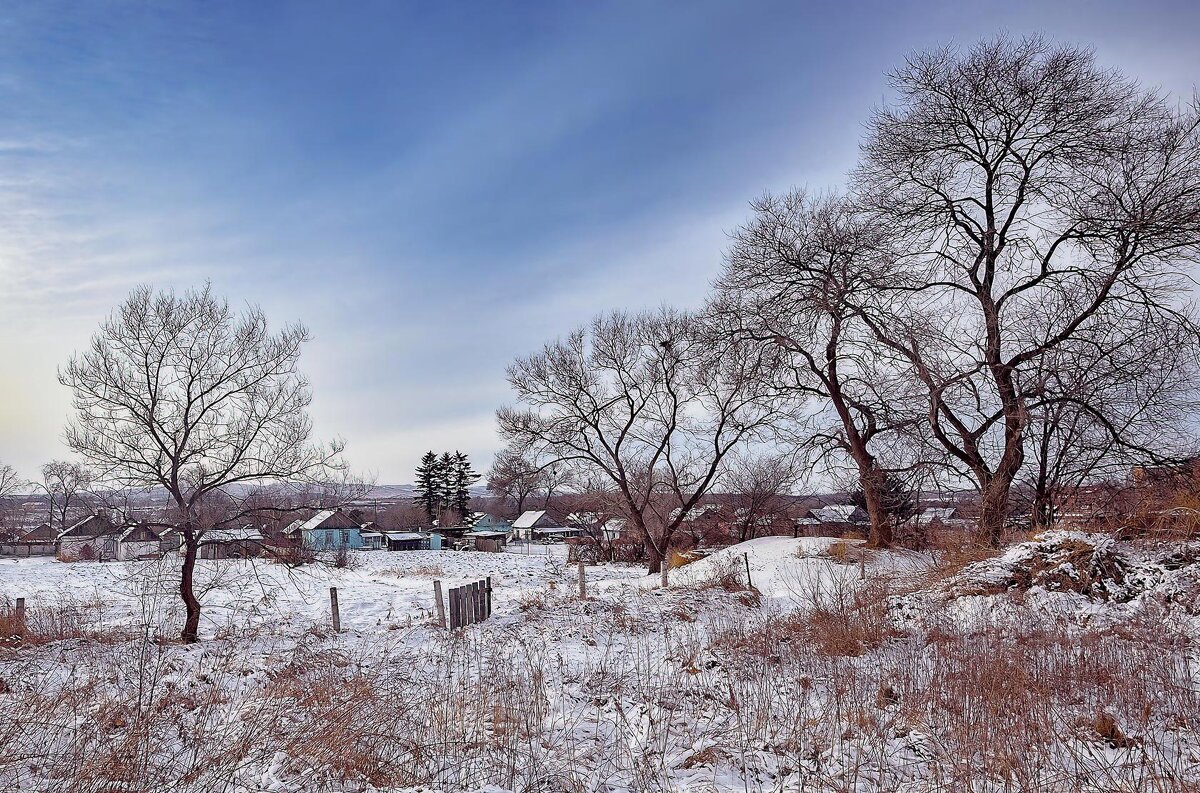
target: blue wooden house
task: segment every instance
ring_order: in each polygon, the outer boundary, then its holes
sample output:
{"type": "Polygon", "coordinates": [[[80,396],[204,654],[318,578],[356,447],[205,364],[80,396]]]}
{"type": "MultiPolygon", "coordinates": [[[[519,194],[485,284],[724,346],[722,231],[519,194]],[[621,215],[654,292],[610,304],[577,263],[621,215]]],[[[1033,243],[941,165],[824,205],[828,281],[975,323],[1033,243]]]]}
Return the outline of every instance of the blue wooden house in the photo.
{"type": "Polygon", "coordinates": [[[490,514],[481,512],[477,512],[472,515],[471,529],[476,532],[510,532],[512,528],[511,522],[490,514]]]}
{"type": "Polygon", "coordinates": [[[341,510],[322,510],[298,527],[304,546],[316,550],[327,550],[336,551],[341,549],[358,550],[364,548],[364,542],[361,526],[341,510]]]}

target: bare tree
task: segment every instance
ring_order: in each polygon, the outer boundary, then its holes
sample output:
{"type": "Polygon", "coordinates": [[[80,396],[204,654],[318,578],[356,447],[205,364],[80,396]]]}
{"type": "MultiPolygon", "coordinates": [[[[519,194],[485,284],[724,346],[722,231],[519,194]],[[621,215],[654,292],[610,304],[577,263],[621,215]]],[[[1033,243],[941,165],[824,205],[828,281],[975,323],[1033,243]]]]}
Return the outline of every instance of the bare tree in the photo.
{"type": "MultiPolygon", "coordinates": [[[[871,307],[879,283],[888,279],[895,262],[881,228],[838,197],[814,198],[799,190],[779,196],[767,195],[753,202],[753,218],[736,231],[710,309],[733,335],[777,347],[784,359],[790,388],[800,399],[809,399],[810,412],[796,442],[813,452],[813,464],[833,468],[847,461],[854,467],[871,523],[871,544],[885,546],[892,544],[892,528],[880,495],[890,472],[880,453],[901,449],[899,434],[906,435],[909,447],[919,446],[920,412],[911,409],[915,402],[912,377],[878,354],[878,343],[861,315],[871,307]]],[[[907,465],[893,454],[892,465],[907,465]]]]}
{"type": "Polygon", "coordinates": [[[4,520],[0,528],[0,537],[14,538],[19,528],[19,512],[13,499],[28,483],[22,479],[15,469],[8,464],[0,463],[0,516],[4,520]]]}
{"type": "MultiPolygon", "coordinates": [[[[1197,338],[1174,320],[1154,326],[1135,327],[1138,338],[1116,340],[1083,336],[1088,351],[1107,350],[1107,355],[1077,354],[1069,346],[1043,361],[1039,381],[1045,384],[1041,394],[1031,404],[1027,467],[1018,481],[1029,494],[1030,522],[1036,526],[1051,526],[1082,485],[1125,475],[1135,467],[1168,466],[1195,455],[1196,443],[1192,418],[1200,407],[1200,352],[1197,338]]],[[[1102,329],[1105,336],[1124,330],[1119,327],[1102,329]]]]}
{"type": "Polygon", "coordinates": [[[746,541],[762,534],[771,534],[790,521],[791,499],[787,496],[800,479],[795,458],[784,455],[761,455],[738,455],[733,459],[723,480],[724,488],[728,491],[733,511],[732,521],[739,541],[746,541]]]}
{"type": "Polygon", "coordinates": [[[874,224],[885,230],[902,256],[867,321],[884,349],[909,366],[922,385],[932,437],[972,476],[981,492],[980,530],[997,544],[1009,512],[1009,492],[1024,463],[1033,405],[1047,392],[1042,361],[1067,348],[1083,358],[1116,355],[1115,349],[1089,349],[1084,338],[1136,339],[1139,328],[1172,323],[1194,334],[1192,318],[1180,306],[1186,287],[1185,270],[1200,249],[1200,119],[1195,106],[1182,109],[1115,72],[1099,68],[1090,52],[1040,40],[999,38],[981,43],[963,55],[951,48],[915,55],[891,76],[899,101],[874,113],[853,190],[874,224]]]}
{"type": "Polygon", "coordinates": [[[488,490],[497,496],[512,502],[518,515],[524,512],[528,503],[535,498],[540,499],[543,509],[547,507],[554,495],[570,482],[571,474],[569,467],[555,460],[540,462],[532,458],[528,450],[510,447],[498,453],[489,472],[487,483],[488,490]]]}
{"type": "Polygon", "coordinates": [[[183,540],[180,592],[186,611],[182,640],[197,641],[201,606],[193,587],[194,569],[203,534],[216,522],[209,504],[235,494],[237,489],[275,483],[324,481],[345,468],[338,458],[343,444],[313,445],[308,410],[312,389],[296,367],[307,332],[302,325],[290,325],[273,334],[261,309],[252,306],[237,315],[207,287],[179,295],[139,286],[102,326],[86,351],[73,357],[58,378],[74,392],[75,421],[66,430],[68,444],[92,466],[98,479],[123,487],[162,487],[169,495],[183,540]]]}
{"type": "Polygon", "coordinates": [[[589,474],[605,477],[618,492],[627,518],[645,540],[650,571],[666,573],[664,561],[676,529],[689,511],[715,483],[730,452],[766,434],[779,417],[782,405],[773,386],[770,367],[778,362],[759,346],[739,345],[714,333],[694,316],[664,308],[658,312],[632,315],[617,312],[603,317],[509,366],[508,377],[522,408],[502,408],[498,414],[502,436],[547,458],[579,466],[585,479],[589,474]]]}
{"type": "Polygon", "coordinates": [[[42,486],[48,497],[48,521],[51,526],[65,529],[70,525],[69,521],[73,508],[80,505],[92,479],[90,472],[78,463],[67,461],[52,461],[42,466],[42,486]]]}

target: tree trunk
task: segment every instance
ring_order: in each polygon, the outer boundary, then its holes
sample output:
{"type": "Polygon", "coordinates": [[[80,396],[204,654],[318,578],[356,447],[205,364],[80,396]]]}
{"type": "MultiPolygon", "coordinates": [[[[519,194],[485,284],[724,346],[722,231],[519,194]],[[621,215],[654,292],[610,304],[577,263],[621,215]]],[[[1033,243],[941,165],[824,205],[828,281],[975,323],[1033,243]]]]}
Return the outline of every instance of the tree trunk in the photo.
{"type": "Polygon", "coordinates": [[[183,642],[192,643],[198,641],[198,632],[200,613],[200,603],[194,593],[193,586],[194,569],[199,547],[198,539],[192,531],[184,531],[184,556],[180,581],[180,593],[185,606],[185,621],[181,636],[183,642]]]}
{"type": "Polygon", "coordinates": [[[858,467],[860,486],[862,490],[870,524],[869,544],[873,547],[886,548],[891,546],[894,540],[892,528],[882,498],[882,489],[886,475],[876,464],[874,459],[861,444],[852,442],[849,447],[858,467]]]}
{"type": "Polygon", "coordinates": [[[893,532],[889,517],[882,502],[879,485],[879,473],[876,469],[862,477],[862,485],[866,510],[869,516],[870,526],[868,542],[872,547],[885,548],[892,547],[894,540],[893,532]]]}
{"type": "Polygon", "coordinates": [[[1045,529],[1052,526],[1055,516],[1055,508],[1053,496],[1048,490],[1039,489],[1035,494],[1030,516],[1031,524],[1038,529],[1045,529]]]}
{"type": "Polygon", "coordinates": [[[980,505],[979,532],[992,547],[1000,547],[1007,517],[1011,480],[1004,477],[994,477],[982,488],[980,505]]]}
{"type": "Polygon", "coordinates": [[[661,572],[664,560],[663,556],[654,545],[652,541],[647,537],[644,542],[644,546],[648,560],[648,574],[653,574],[661,572]]]}

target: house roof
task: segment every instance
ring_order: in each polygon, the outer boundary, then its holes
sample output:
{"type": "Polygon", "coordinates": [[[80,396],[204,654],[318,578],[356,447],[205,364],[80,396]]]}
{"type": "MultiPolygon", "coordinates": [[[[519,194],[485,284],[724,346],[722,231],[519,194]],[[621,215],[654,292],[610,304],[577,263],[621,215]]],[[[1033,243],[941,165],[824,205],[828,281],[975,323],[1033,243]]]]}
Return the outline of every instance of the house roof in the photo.
{"type": "Polygon", "coordinates": [[[258,528],[249,524],[241,527],[233,528],[211,529],[204,534],[204,540],[212,542],[249,541],[262,540],[263,536],[258,528]]]}
{"type": "Polygon", "coordinates": [[[118,533],[119,528],[106,518],[96,515],[91,515],[79,521],[59,534],[58,539],[68,536],[74,538],[93,538],[118,533]]]}
{"type": "Polygon", "coordinates": [[[21,542],[30,542],[40,540],[53,540],[58,536],[58,532],[54,531],[48,523],[42,523],[42,524],[19,537],[21,542]]]}
{"type": "Polygon", "coordinates": [[[133,524],[123,527],[118,536],[118,541],[125,541],[130,535],[139,530],[143,530],[150,534],[156,540],[160,539],[159,533],[149,526],[145,524],[133,524]]]}
{"type": "MultiPolygon", "coordinates": [[[[693,521],[698,520],[711,512],[721,509],[719,504],[710,502],[697,505],[688,510],[684,517],[684,521],[693,521]]],[[[673,520],[677,518],[681,512],[681,508],[676,508],[670,514],[670,519],[673,520]]]]}
{"type": "Polygon", "coordinates": [[[812,516],[823,522],[846,522],[850,521],[857,507],[852,504],[834,504],[832,505],[827,505],[811,511],[812,516]]]}
{"type": "Polygon", "coordinates": [[[425,539],[428,535],[414,532],[385,532],[384,534],[391,540],[405,541],[425,539]]]}
{"type": "Polygon", "coordinates": [[[361,527],[341,510],[322,510],[300,525],[300,531],[308,531],[318,529],[356,529],[361,527]]]}
{"type": "Polygon", "coordinates": [[[546,513],[545,509],[537,511],[527,511],[523,513],[513,522],[512,526],[517,529],[532,528],[546,513]]]}
{"type": "Polygon", "coordinates": [[[957,517],[957,508],[953,507],[927,507],[920,511],[921,517],[930,520],[936,518],[940,520],[950,520],[957,517]]]}

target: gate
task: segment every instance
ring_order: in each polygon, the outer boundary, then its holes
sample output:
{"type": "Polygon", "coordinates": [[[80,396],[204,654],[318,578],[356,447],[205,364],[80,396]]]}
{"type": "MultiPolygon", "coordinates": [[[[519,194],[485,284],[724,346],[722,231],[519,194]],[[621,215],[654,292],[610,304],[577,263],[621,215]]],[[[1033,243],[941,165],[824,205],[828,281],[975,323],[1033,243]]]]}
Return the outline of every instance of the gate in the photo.
{"type": "Polygon", "coordinates": [[[492,590],[490,577],[448,590],[449,620],[450,630],[483,621],[490,616],[492,609],[492,590]]]}

